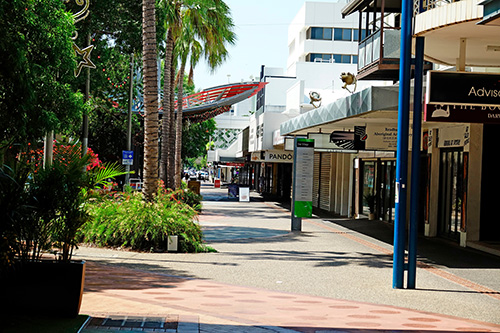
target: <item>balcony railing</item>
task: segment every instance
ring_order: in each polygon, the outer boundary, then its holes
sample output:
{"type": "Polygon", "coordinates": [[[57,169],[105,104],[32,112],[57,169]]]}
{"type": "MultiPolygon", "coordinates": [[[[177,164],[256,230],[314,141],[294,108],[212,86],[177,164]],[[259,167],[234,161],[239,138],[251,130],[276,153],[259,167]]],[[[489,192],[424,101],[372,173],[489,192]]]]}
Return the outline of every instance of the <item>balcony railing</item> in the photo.
{"type": "Polygon", "coordinates": [[[391,59],[399,59],[400,51],[400,29],[386,29],[377,31],[369,36],[359,44],[358,71],[376,62],[382,62],[391,59]]]}
{"type": "Polygon", "coordinates": [[[414,0],[414,15],[425,12],[425,11],[433,9],[447,4],[460,1],[461,0],[455,0],[457,1],[451,0],[414,0]]]}

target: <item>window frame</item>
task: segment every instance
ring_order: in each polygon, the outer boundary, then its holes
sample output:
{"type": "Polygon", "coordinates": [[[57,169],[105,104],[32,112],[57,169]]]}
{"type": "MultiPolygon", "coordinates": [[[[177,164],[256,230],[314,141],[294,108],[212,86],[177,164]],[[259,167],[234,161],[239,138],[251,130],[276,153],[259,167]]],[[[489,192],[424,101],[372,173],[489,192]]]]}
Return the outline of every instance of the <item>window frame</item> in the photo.
{"type": "Polygon", "coordinates": [[[355,29],[349,28],[334,28],[333,36],[333,40],[336,41],[353,41],[353,32],[351,32],[355,29]],[[345,33],[348,32],[349,34],[349,39],[345,38],[345,33]]]}
{"type": "Polygon", "coordinates": [[[313,40],[332,40],[333,36],[333,28],[325,27],[310,27],[308,33],[308,39],[313,40]],[[321,37],[316,36],[320,30],[322,32],[318,35],[321,35],[321,37]],[[325,32],[329,30],[329,33],[325,32]]]}

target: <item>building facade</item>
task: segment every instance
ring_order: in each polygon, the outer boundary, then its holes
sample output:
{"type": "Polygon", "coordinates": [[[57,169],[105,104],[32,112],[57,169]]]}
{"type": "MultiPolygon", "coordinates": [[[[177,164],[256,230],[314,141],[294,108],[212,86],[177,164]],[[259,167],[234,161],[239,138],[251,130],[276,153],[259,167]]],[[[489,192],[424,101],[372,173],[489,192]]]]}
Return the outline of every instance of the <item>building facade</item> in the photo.
{"type": "MultiPolygon", "coordinates": [[[[494,203],[498,179],[494,175],[494,134],[500,129],[497,116],[500,112],[499,90],[500,74],[499,40],[498,13],[490,2],[480,3],[474,0],[414,3],[414,37],[425,37],[424,49],[426,88],[419,156],[420,161],[419,230],[427,236],[447,238],[463,246],[468,246],[500,254],[499,248],[492,245],[500,240],[500,226],[495,221],[494,203]]],[[[281,135],[307,136],[314,138],[317,157],[314,165],[316,198],[312,202],[320,209],[346,216],[365,216],[373,208],[375,218],[390,222],[394,220],[396,140],[397,135],[398,83],[391,87],[372,87],[364,89],[281,124],[281,135]]],[[[357,77],[359,81],[379,79],[396,81],[399,70],[399,33],[401,2],[376,2],[353,0],[343,8],[342,15],[348,17],[356,13],[361,16],[358,27],[365,27],[369,33],[358,41],[358,60],[357,77]]]]}

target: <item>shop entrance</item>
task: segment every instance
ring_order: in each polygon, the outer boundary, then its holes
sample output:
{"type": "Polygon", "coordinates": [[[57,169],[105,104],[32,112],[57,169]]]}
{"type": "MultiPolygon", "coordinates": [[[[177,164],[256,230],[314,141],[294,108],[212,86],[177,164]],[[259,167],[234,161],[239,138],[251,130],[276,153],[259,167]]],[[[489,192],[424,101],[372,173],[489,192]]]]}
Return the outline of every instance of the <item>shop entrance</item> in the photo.
{"type": "Polygon", "coordinates": [[[392,223],[394,219],[395,195],[395,170],[396,160],[361,160],[361,171],[359,185],[360,185],[359,192],[360,195],[359,200],[360,204],[358,213],[368,215],[372,209],[374,213],[374,218],[392,223]]]}
{"type": "Polygon", "coordinates": [[[395,169],[396,161],[380,161],[380,167],[381,171],[380,174],[379,197],[378,199],[380,203],[379,207],[380,215],[380,219],[390,222],[394,222],[395,206],[395,186],[394,188],[395,180],[395,169]]]}
{"type": "Polygon", "coordinates": [[[440,159],[440,184],[439,205],[438,232],[441,237],[449,238],[458,241],[460,236],[460,230],[464,217],[464,184],[466,184],[464,173],[464,154],[462,149],[442,149],[440,159]]]}

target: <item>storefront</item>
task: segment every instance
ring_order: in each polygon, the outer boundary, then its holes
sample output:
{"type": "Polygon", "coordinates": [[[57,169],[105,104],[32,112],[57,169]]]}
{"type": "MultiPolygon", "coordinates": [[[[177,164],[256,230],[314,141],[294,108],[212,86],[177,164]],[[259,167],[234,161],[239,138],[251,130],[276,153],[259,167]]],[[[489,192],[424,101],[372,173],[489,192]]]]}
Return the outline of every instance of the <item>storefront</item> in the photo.
{"type": "Polygon", "coordinates": [[[497,136],[500,129],[500,104],[498,100],[498,83],[500,79],[499,74],[454,72],[439,72],[431,71],[429,76],[425,116],[425,124],[431,131],[429,150],[432,156],[430,174],[429,219],[426,223],[426,235],[443,237],[459,242],[462,246],[471,245],[479,241],[500,241],[500,226],[492,217],[496,215],[496,190],[500,185],[500,181],[496,171],[497,136]]]}
{"type": "Polygon", "coordinates": [[[290,200],[291,196],[292,171],[293,155],[293,151],[276,150],[274,149],[251,153],[250,162],[246,168],[249,171],[246,174],[246,179],[252,182],[252,188],[261,194],[272,196],[279,200],[290,200]]]}
{"type": "Polygon", "coordinates": [[[390,222],[394,222],[394,214],[395,202],[394,198],[395,188],[395,171],[396,161],[394,158],[390,159],[384,159],[379,158],[375,159],[356,159],[359,166],[359,171],[356,178],[354,186],[357,187],[356,192],[358,197],[356,199],[357,204],[355,208],[357,217],[364,216],[369,216],[372,214],[371,218],[390,222]]]}

